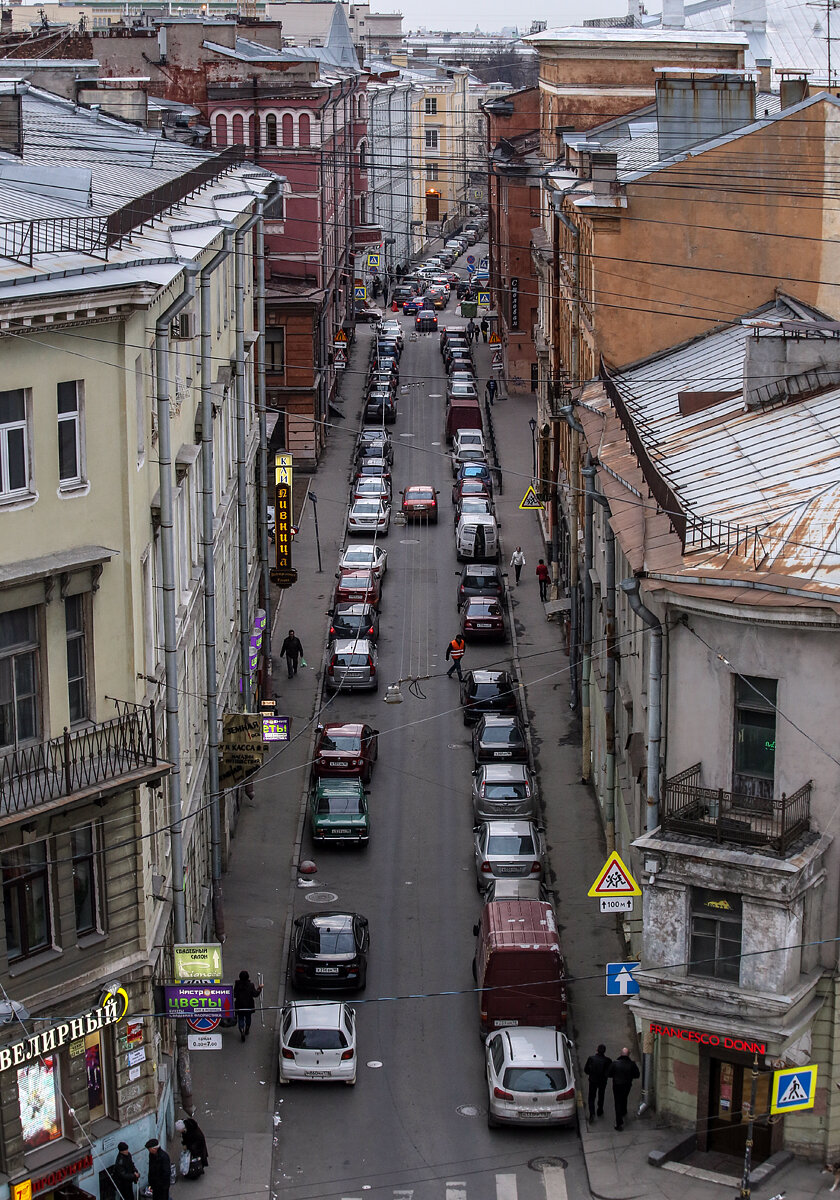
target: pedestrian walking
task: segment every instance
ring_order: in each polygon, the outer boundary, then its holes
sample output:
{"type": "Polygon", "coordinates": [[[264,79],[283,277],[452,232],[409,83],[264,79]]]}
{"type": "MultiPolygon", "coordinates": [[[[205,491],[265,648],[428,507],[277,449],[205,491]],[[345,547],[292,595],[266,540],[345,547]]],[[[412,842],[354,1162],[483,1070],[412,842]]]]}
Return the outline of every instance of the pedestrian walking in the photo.
{"type": "Polygon", "coordinates": [[[496,379],[491,377],[487,381],[485,389],[485,397],[492,408],[497,394],[498,386],[496,379]]]}
{"type": "Polygon", "coordinates": [[[550,581],[550,574],[549,569],[541,557],[536,568],[535,573],[539,581],[540,599],[544,603],[548,598],[548,589],[550,581]]]}
{"type": "Polygon", "coordinates": [[[517,546],[512,555],[510,561],[510,566],[514,567],[515,575],[515,582],[518,587],[520,581],[521,571],[526,562],[526,558],[521,546],[517,546]]]}
{"type": "Polygon", "coordinates": [[[122,1200],[134,1200],[135,1186],[139,1180],[140,1176],[126,1142],[122,1141],[118,1143],[118,1154],[112,1167],[111,1174],[117,1190],[122,1200]]]}
{"type": "Polygon", "coordinates": [[[282,645],[280,652],[281,656],[286,658],[288,670],[288,677],[291,678],[297,673],[298,667],[298,660],[303,661],[303,648],[293,629],[290,629],[287,636],[282,645]]]}
{"type": "Polygon", "coordinates": [[[473,319],[471,317],[466,328],[467,332],[467,337],[471,345],[478,333],[478,329],[473,319]]]}
{"type": "Polygon", "coordinates": [[[256,986],[251,982],[248,970],[242,970],[234,984],[233,993],[234,1008],[236,1015],[242,1043],[244,1042],[250,1031],[251,1023],[255,1007],[255,1000],[263,989],[263,985],[256,986]]]}
{"type": "Polygon", "coordinates": [[[461,660],[465,652],[465,640],[459,632],[450,642],[447,647],[445,659],[451,659],[451,664],[447,672],[447,676],[451,678],[453,672],[456,672],[460,682],[463,678],[461,664],[461,660]]]}
{"type": "Polygon", "coordinates": [[[628,1100],[633,1081],[640,1076],[639,1068],[631,1058],[629,1049],[624,1047],[617,1059],[612,1062],[608,1069],[607,1075],[613,1082],[613,1093],[615,1112],[615,1128],[618,1132],[623,1129],[624,1120],[627,1113],[628,1100]]]}
{"type": "Polygon", "coordinates": [[[151,1138],[144,1144],[149,1153],[148,1178],[148,1185],[152,1194],[152,1200],[169,1200],[171,1181],[171,1162],[169,1154],[161,1147],[158,1138],[151,1138]]]}
{"type": "Polygon", "coordinates": [[[588,1098],[589,1117],[591,1121],[595,1119],[597,1106],[597,1116],[603,1116],[605,1094],[608,1078],[608,1074],[612,1061],[606,1054],[606,1048],[604,1044],[598,1044],[595,1054],[589,1056],[584,1067],[584,1072],[589,1079],[588,1098]]]}
{"type": "Polygon", "coordinates": [[[480,325],[480,329],[485,345],[488,341],[489,324],[486,318],[482,318],[480,325]]]}
{"type": "Polygon", "coordinates": [[[180,1132],[182,1144],[184,1148],[181,1157],[181,1173],[185,1178],[192,1179],[198,1178],[209,1164],[209,1160],[205,1135],[194,1118],[188,1117],[183,1120],[176,1121],[175,1126],[176,1131],[180,1132]]]}

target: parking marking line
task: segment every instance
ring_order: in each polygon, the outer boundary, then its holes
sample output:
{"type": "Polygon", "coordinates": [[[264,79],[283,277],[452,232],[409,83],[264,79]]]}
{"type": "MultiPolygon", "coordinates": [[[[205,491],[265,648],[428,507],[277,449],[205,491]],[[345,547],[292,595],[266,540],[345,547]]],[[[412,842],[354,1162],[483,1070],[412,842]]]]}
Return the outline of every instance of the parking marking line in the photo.
{"type": "Polygon", "coordinates": [[[563,1168],[553,1167],[546,1167],[543,1171],[543,1176],[546,1200],[568,1200],[568,1194],[565,1179],[565,1172],[563,1168]]]}
{"type": "Polygon", "coordinates": [[[517,1179],[515,1174],[496,1174],[496,1194],[497,1200],[517,1200],[517,1179]]]}
{"type": "Polygon", "coordinates": [[[462,1181],[446,1181],[446,1200],[466,1200],[466,1182],[462,1181]]]}

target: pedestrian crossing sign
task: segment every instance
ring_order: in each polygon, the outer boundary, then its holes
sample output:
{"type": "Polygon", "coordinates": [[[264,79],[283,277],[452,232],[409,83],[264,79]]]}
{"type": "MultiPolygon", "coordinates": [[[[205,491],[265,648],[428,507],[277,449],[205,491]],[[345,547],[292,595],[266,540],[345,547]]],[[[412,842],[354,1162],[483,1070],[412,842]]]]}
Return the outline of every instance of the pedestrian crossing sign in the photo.
{"type": "Polygon", "coordinates": [[[519,506],[520,510],[542,510],[544,505],[534,490],[533,486],[529,486],[519,506]]]}
{"type": "Polygon", "coordinates": [[[814,1064],[809,1066],[787,1068],[773,1072],[770,1114],[780,1114],[808,1109],[814,1107],[818,1066],[814,1064]]]}
{"type": "Polygon", "coordinates": [[[479,291],[477,295],[477,302],[479,306],[486,307],[490,307],[490,295],[489,291],[479,291]]]}
{"type": "Polygon", "coordinates": [[[587,894],[592,897],[640,896],[641,892],[635,880],[617,853],[613,850],[587,894]]]}
{"type": "Polygon", "coordinates": [[[379,268],[380,264],[380,253],[368,253],[368,265],[370,269],[379,268]]]}
{"type": "Polygon", "coordinates": [[[355,285],[354,288],[354,298],[357,299],[365,300],[367,295],[367,290],[366,286],[362,285],[355,285]]]}

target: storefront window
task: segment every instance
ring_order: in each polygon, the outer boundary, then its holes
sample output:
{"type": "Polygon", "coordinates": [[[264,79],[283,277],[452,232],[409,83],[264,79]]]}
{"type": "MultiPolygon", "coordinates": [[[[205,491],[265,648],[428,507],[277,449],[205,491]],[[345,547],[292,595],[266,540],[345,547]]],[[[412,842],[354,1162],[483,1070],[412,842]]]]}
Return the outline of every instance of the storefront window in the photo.
{"type": "Polygon", "coordinates": [[[91,1122],[106,1115],[106,1076],[105,1049],[102,1032],[98,1031],[85,1037],[85,1060],[89,1113],[91,1122]]]}
{"type": "Polygon", "coordinates": [[[738,983],[740,972],[741,937],[742,929],[742,909],[741,898],[735,894],[720,892],[702,888],[691,888],[691,944],[689,970],[690,974],[717,978],[738,983]]]}
{"type": "Polygon", "coordinates": [[[57,1074],[58,1068],[56,1057],[49,1054],[30,1066],[19,1068],[17,1074],[22,1138],[25,1152],[32,1151],[62,1137],[57,1074]]]}

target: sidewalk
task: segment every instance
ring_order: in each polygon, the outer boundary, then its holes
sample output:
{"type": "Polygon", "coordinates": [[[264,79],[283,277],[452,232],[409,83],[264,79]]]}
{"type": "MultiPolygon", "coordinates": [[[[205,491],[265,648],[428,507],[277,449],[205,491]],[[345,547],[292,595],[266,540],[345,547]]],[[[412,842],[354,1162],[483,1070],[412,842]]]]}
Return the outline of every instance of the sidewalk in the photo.
{"type": "MultiPolygon", "coordinates": [[[[591,1193],[607,1200],[660,1200],[706,1200],[736,1195],[739,1187],[683,1174],[677,1169],[658,1169],[647,1164],[648,1153],[672,1142],[675,1130],[661,1124],[655,1111],[638,1120],[635,1115],[641,1100],[640,1082],[633,1086],[624,1132],[615,1131],[611,1090],[607,1092],[604,1116],[590,1125],[587,1119],[586,1080],[581,1066],[601,1041],[613,1059],[626,1044],[639,1066],[642,1058],[630,1014],[619,999],[605,996],[605,963],[628,958],[618,917],[599,914],[597,903],[586,894],[606,858],[606,845],[597,802],[590,787],[582,785],[579,717],[569,709],[569,665],[558,624],[546,618],[534,572],[539,557],[549,558],[536,515],[518,508],[532,477],[532,454],[528,419],[536,414],[531,396],[498,399],[492,410],[505,487],[497,502],[505,569],[515,546],[521,545],[527,557],[519,588],[513,584],[513,571],[509,569],[519,670],[524,687],[545,816],[560,927],[570,978],[571,1036],[577,1049],[580,1129],[591,1193]]],[[[813,1164],[794,1162],[753,1190],[756,1197],[770,1197],[785,1190],[789,1200],[825,1193],[833,1181],[813,1164]]],[[[474,348],[480,396],[490,372],[492,347],[479,342],[474,348]]]]}

